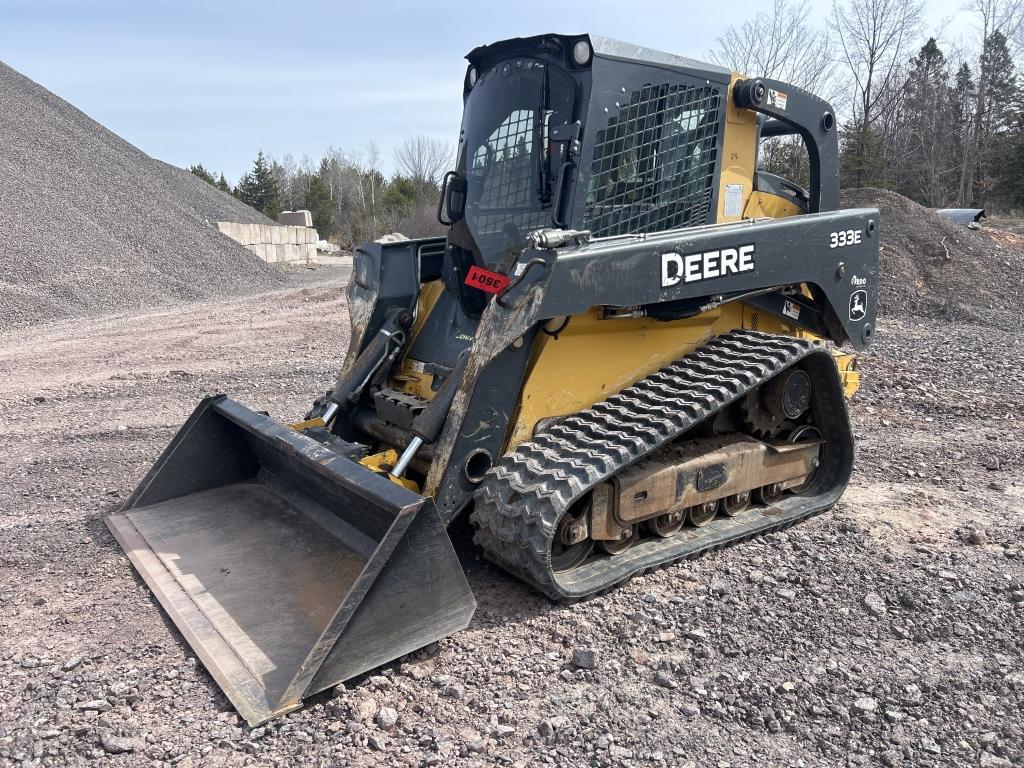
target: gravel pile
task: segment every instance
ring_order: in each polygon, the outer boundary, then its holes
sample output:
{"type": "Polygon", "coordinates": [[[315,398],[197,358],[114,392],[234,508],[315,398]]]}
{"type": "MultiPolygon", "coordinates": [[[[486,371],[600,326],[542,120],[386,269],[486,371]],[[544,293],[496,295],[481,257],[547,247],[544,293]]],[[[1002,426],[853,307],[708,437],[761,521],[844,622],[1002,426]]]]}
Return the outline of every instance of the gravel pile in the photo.
{"type": "Polygon", "coordinates": [[[880,309],[883,314],[906,316],[910,315],[1005,323],[1009,317],[997,311],[1024,305],[1024,236],[1006,231],[967,229],[939,216],[932,211],[896,193],[872,188],[844,190],[842,203],[844,207],[874,207],[880,210],[882,245],[880,256],[880,309]]]}
{"type": "Polygon", "coordinates": [[[283,279],[274,269],[217,231],[211,223],[220,220],[270,224],[270,220],[188,172],[154,160],[40,86],[0,62],[0,228],[0,330],[63,317],[126,310],[205,297],[267,290],[280,285],[283,279]]]}

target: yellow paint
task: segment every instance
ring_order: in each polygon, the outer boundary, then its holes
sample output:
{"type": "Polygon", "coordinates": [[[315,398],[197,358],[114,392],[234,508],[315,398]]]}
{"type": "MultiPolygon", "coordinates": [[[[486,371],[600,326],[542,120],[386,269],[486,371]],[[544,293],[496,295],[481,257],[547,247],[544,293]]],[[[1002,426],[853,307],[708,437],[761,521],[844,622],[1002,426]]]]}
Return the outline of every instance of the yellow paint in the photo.
{"type": "Polygon", "coordinates": [[[856,367],[857,356],[852,354],[840,354],[836,351],[835,356],[837,365],[839,369],[844,389],[845,397],[850,398],[858,391],[860,384],[860,374],[856,367]]]}
{"type": "MultiPolygon", "coordinates": [[[[817,340],[813,334],[745,304],[734,302],[691,318],[670,322],[662,322],[644,318],[602,320],[599,307],[573,317],[558,339],[542,334],[537,340],[507,446],[506,451],[531,438],[540,419],[571,414],[589,407],[687,354],[712,337],[740,328],[817,340]]],[[[859,381],[859,374],[850,368],[853,355],[837,355],[847,396],[852,395],[859,381]]]]}
{"type": "MultiPolygon", "coordinates": [[[[431,387],[433,375],[415,370],[416,363],[407,356],[401,362],[398,373],[393,377],[391,384],[394,387],[428,400],[433,398],[434,392],[431,387]]],[[[418,302],[416,319],[410,332],[411,337],[409,348],[419,334],[427,318],[444,290],[443,280],[438,279],[421,285],[418,302]]]]}
{"type": "Polygon", "coordinates": [[[744,212],[744,218],[759,218],[763,217],[778,218],[799,215],[803,213],[800,207],[784,197],[761,191],[754,191],[748,199],[744,212]]]}
{"type": "Polygon", "coordinates": [[[310,419],[294,423],[288,424],[289,428],[294,430],[300,432],[308,428],[318,427],[322,427],[326,426],[321,418],[317,417],[317,418],[310,419]]]}
{"type": "Polygon", "coordinates": [[[738,108],[734,103],[732,91],[735,84],[742,76],[734,74],[726,96],[726,122],[723,138],[723,153],[719,186],[717,222],[740,221],[743,215],[725,216],[726,185],[742,185],[742,191],[740,211],[744,211],[748,199],[753,190],[753,182],[756,165],[757,139],[757,114],[750,110],[738,108]]]}
{"type": "Polygon", "coordinates": [[[418,493],[420,489],[419,485],[414,481],[405,477],[397,478],[389,474],[390,470],[397,462],[399,457],[397,451],[392,448],[378,453],[369,455],[360,460],[359,463],[374,472],[385,476],[391,481],[396,484],[418,493]]]}

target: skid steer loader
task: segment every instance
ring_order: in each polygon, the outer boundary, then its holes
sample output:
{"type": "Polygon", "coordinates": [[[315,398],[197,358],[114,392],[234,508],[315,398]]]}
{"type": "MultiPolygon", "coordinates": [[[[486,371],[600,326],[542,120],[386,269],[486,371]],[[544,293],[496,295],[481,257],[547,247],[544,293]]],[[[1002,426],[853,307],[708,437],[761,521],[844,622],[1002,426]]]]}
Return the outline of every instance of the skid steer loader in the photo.
{"type": "Polygon", "coordinates": [[[550,34],[483,46],[469,53],[457,166],[444,177],[438,214],[447,236],[360,246],[348,291],[352,340],[338,381],[299,424],[283,425],[223,395],[206,397],[109,525],[143,578],[240,713],[253,725],[300,706],[303,698],[467,627],[476,604],[445,528],[466,512],[483,555],[554,600],[570,603],[603,592],[638,574],[796,523],[833,506],[849,480],[854,450],[846,401],[860,383],[854,353],[872,342],[877,292],[878,212],[839,209],[836,119],[828,103],[787,83],[741,76],[709,64],[593,36],[550,34]],[[802,136],[810,170],[807,188],[757,169],[762,137],[802,136]]]}

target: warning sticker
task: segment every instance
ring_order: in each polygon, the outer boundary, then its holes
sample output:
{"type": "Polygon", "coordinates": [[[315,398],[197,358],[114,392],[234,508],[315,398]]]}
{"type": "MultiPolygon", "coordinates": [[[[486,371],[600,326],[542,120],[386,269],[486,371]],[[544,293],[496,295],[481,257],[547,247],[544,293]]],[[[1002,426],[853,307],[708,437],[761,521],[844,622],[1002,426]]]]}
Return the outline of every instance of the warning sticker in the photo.
{"type": "Polygon", "coordinates": [[[742,214],[743,198],[743,184],[727,184],[725,190],[724,216],[729,217],[740,217],[742,214]]]}
{"type": "Polygon", "coordinates": [[[487,270],[474,265],[470,269],[464,282],[465,284],[493,294],[500,293],[508,285],[509,281],[508,277],[499,273],[487,270]]]}
{"type": "Polygon", "coordinates": [[[784,111],[785,111],[787,107],[788,97],[787,93],[773,89],[768,89],[768,105],[784,111]]]}

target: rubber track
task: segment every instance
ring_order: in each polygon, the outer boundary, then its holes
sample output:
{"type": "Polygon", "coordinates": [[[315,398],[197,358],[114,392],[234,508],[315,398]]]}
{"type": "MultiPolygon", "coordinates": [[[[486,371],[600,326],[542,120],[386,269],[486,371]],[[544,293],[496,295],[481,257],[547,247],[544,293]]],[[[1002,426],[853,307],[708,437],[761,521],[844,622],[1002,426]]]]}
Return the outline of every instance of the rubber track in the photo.
{"type": "MultiPolygon", "coordinates": [[[[807,340],[750,331],[735,331],[713,338],[692,353],[594,406],[559,422],[506,455],[490,470],[476,493],[472,520],[476,529],[474,538],[486,557],[557,601],[570,602],[601,593],[633,576],[757,535],[783,528],[830,507],[841,491],[790,503],[788,513],[771,516],[759,513],[729,520],[720,518],[707,529],[684,529],[688,534],[667,539],[642,540],[624,555],[594,559],[571,571],[554,574],[550,567],[551,544],[561,515],[593,486],[674,439],[793,364],[813,353],[832,356],[821,347],[807,340]]],[[[837,372],[834,376],[839,398],[836,424],[849,426],[837,372]]]]}

